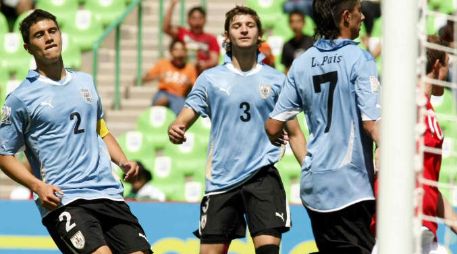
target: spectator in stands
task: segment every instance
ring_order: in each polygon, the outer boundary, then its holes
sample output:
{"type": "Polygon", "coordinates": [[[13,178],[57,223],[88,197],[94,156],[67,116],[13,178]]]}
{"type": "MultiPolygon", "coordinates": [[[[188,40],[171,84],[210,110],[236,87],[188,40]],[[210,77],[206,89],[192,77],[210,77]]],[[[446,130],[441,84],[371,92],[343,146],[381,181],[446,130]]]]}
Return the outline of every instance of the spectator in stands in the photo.
{"type": "Polygon", "coordinates": [[[258,51],[261,53],[266,57],[263,59],[263,63],[264,63],[274,68],[275,68],[275,57],[272,50],[270,46],[267,41],[262,41],[260,44],[258,51]]]}
{"type": "Polygon", "coordinates": [[[281,62],[285,67],[285,73],[287,73],[294,59],[313,45],[313,38],[304,34],[303,29],[305,25],[305,17],[303,13],[299,11],[293,11],[289,13],[289,25],[294,35],[292,38],[283,45],[281,62]]]}
{"type": "MultiPolygon", "coordinates": [[[[136,161],[139,167],[138,176],[137,178],[128,180],[126,181],[132,185],[130,192],[125,196],[127,199],[144,200],[150,200],[161,201],[161,202],[165,201],[165,194],[160,190],[152,185],[151,181],[153,180],[152,174],[150,172],[140,161],[136,161]]],[[[125,179],[125,173],[123,178],[125,179]]]]}
{"type": "Polygon", "coordinates": [[[299,12],[305,15],[312,17],[312,0],[288,0],[286,1],[285,1],[283,6],[284,10],[284,12],[289,14],[295,12],[299,12]]]}
{"type": "Polygon", "coordinates": [[[179,113],[184,105],[185,98],[190,90],[197,77],[197,72],[195,66],[191,63],[187,63],[187,50],[184,42],[178,40],[174,40],[170,43],[169,50],[171,59],[163,59],[158,61],[141,79],[141,83],[150,82],[148,81],[158,80],[159,84],[158,85],[159,90],[153,97],[152,105],[159,106],[164,106],[168,107],[177,114],[179,113]]]}
{"type": "Polygon", "coordinates": [[[118,164],[126,174],[127,179],[136,177],[138,170],[137,163],[128,160],[104,122],[101,102],[91,76],[87,74],[65,69],[62,57],[62,38],[60,29],[55,16],[38,8],[23,20],[20,27],[25,49],[35,58],[36,70],[30,70],[27,77],[18,88],[9,94],[3,107],[0,119],[0,168],[12,179],[32,190],[37,195],[36,204],[41,214],[42,220],[59,249],[64,253],[152,253],[144,232],[137,219],[131,212],[122,195],[123,190],[121,182],[113,176],[111,163],[118,164]],[[23,147],[33,170],[30,172],[14,155],[23,147]]]}
{"type": "Polygon", "coordinates": [[[375,20],[381,16],[381,0],[362,0],[361,2],[362,8],[362,12],[365,16],[364,23],[366,31],[368,37],[370,37],[372,32],[375,20]]]}
{"type": "Polygon", "coordinates": [[[220,49],[218,44],[217,39],[214,35],[204,32],[204,28],[206,21],[206,12],[203,8],[199,6],[191,8],[188,12],[188,20],[189,29],[172,25],[172,18],[174,9],[179,0],[172,0],[164,18],[163,28],[164,32],[171,36],[173,39],[177,39],[185,42],[189,52],[189,57],[191,62],[196,64],[198,73],[201,73],[202,71],[217,65],[219,58],[219,53],[220,49]]]}
{"type": "MultiPolygon", "coordinates": [[[[186,141],[186,132],[200,115],[211,119],[211,129],[205,195],[202,200],[200,214],[200,227],[195,233],[200,239],[200,254],[226,254],[232,240],[245,236],[247,222],[257,254],[278,254],[282,234],[290,229],[290,220],[284,188],[279,174],[274,164],[279,160],[281,149],[271,145],[262,127],[274,105],[285,79],[285,75],[261,62],[264,55],[257,53],[262,34],[262,25],[256,12],[248,7],[237,6],[226,13],[225,26],[225,46],[227,53],[224,64],[206,71],[199,76],[194,87],[186,100],[186,105],[168,129],[169,141],[178,145],[186,141]]],[[[305,141],[297,120],[293,119],[286,124],[289,137],[285,134],[273,142],[279,146],[289,139],[292,147],[297,147],[296,159],[300,161],[304,155],[305,141]]]]}
{"type": "Polygon", "coordinates": [[[316,41],[314,46],[297,58],[289,71],[286,83],[266,124],[267,134],[273,139],[282,134],[285,122],[293,117],[301,111],[305,112],[311,136],[307,148],[308,152],[302,164],[301,189],[301,200],[308,212],[315,240],[320,253],[347,253],[370,254],[376,241],[370,231],[370,222],[375,209],[375,202],[372,185],[374,173],[373,156],[373,141],[379,145],[377,120],[382,116],[379,104],[380,89],[375,61],[366,51],[362,50],[354,40],[358,35],[364,18],[359,0],[313,0],[313,11],[316,24],[316,41]]]}
{"type": "Polygon", "coordinates": [[[0,9],[3,14],[4,14],[8,21],[9,26],[9,30],[12,31],[15,22],[18,16],[27,11],[34,9],[35,1],[36,0],[0,0],[0,9]]]}

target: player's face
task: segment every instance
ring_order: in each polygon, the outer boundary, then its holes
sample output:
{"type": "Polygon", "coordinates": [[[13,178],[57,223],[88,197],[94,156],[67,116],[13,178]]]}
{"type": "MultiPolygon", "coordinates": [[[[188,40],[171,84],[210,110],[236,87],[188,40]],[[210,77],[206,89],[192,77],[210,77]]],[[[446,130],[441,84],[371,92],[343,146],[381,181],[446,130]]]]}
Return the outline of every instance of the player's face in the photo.
{"type": "Polygon", "coordinates": [[[289,23],[290,27],[294,34],[299,33],[301,33],[303,29],[304,25],[304,18],[301,16],[296,14],[292,14],[289,19],[289,23]]]}
{"type": "Polygon", "coordinates": [[[205,17],[202,13],[198,11],[194,11],[188,18],[188,22],[189,26],[192,31],[203,31],[204,26],[206,21],[205,17]]]}
{"type": "Polygon", "coordinates": [[[360,2],[358,2],[353,9],[350,14],[350,17],[348,21],[351,32],[351,39],[356,39],[359,35],[360,30],[362,23],[365,18],[364,14],[363,16],[361,5],[360,2]]]}
{"type": "Polygon", "coordinates": [[[253,48],[257,49],[257,44],[260,39],[259,32],[257,25],[255,21],[252,16],[248,15],[238,15],[233,17],[232,21],[230,23],[228,34],[227,36],[229,41],[231,42],[232,48],[253,48]]]}
{"type": "Polygon", "coordinates": [[[62,46],[61,39],[61,33],[55,22],[49,19],[45,19],[37,22],[30,27],[29,32],[29,43],[23,45],[28,52],[34,56],[36,60],[41,62],[48,63],[53,63],[58,61],[61,57],[62,46]]]}

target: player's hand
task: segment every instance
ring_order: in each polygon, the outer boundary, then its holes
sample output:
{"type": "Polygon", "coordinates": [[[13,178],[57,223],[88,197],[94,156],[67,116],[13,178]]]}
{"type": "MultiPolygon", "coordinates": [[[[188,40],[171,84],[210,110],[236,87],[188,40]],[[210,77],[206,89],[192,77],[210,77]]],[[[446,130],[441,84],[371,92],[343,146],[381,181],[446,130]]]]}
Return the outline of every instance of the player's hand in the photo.
{"type": "Polygon", "coordinates": [[[289,138],[288,133],[284,130],[282,130],[282,133],[276,137],[272,138],[270,138],[270,142],[275,146],[278,146],[285,145],[289,142],[289,138]]]}
{"type": "Polygon", "coordinates": [[[53,185],[43,183],[38,186],[36,193],[39,197],[41,205],[47,209],[52,210],[56,208],[60,205],[63,194],[62,190],[58,187],[53,185]]]}
{"type": "Polygon", "coordinates": [[[168,132],[169,140],[174,144],[181,144],[185,142],[186,141],[185,132],[185,126],[181,124],[174,124],[174,123],[169,127],[168,132]]]}
{"type": "Polygon", "coordinates": [[[124,171],[125,175],[124,181],[127,181],[135,179],[137,176],[139,171],[139,167],[137,163],[134,161],[129,161],[125,162],[121,162],[119,165],[120,168],[124,171]]]}

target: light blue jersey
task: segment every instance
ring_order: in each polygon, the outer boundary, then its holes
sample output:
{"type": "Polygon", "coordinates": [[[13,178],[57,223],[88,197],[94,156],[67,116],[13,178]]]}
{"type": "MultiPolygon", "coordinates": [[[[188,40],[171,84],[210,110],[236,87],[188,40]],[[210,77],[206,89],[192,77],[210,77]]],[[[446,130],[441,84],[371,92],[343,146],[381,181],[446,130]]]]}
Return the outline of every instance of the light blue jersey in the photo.
{"type": "Polygon", "coordinates": [[[295,60],[289,72],[286,84],[271,115],[272,118],[282,121],[289,119],[299,112],[303,110],[306,115],[307,124],[310,132],[307,155],[302,166],[301,187],[301,196],[303,204],[310,209],[322,212],[329,212],[339,210],[357,202],[374,199],[372,187],[373,167],[372,151],[373,145],[371,138],[365,134],[361,126],[363,120],[378,120],[380,116],[379,95],[379,85],[375,62],[371,55],[358,47],[352,40],[338,39],[333,41],[325,40],[319,40],[307,51],[295,60]]]}
{"type": "MultiPolygon", "coordinates": [[[[212,123],[207,162],[206,177],[206,193],[225,191],[240,185],[257,172],[260,168],[278,162],[280,155],[280,149],[271,144],[263,127],[266,120],[274,107],[285,78],[283,74],[264,64],[257,64],[255,68],[247,72],[243,72],[233,67],[230,57],[226,56],[224,64],[205,71],[200,75],[186,100],[186,107],[191,108],[203,117],[209,117],[212,123]]],[[[262,54],[257,61],[261,62],[262,54]]]]}
{"type": "MultiPolygon", "coordinates": [[[[58,186],[64,193],[61,205],[65,205],[77,199],[96,199],[105,198],[113,200],[123,200],[122,194],[123,190],[121,183],[117,180],[112,173],[110,158],[105,144],[96,131],[97,121],[103,117],[101,102],[96,90],[91,76],[79,72],[67,71],[65,79],[57,82],[42,76],[34,71],[30,71],[27,77],[16,90],[7,97],[3,111],[0,127],[0,155],[15,155],[24,145],[26,155],[32,167],[34,175],[46,183],[58,186]]],[[[37,196],[36,202],[43,217],[49,212],[41,206],[37,196]]]]}

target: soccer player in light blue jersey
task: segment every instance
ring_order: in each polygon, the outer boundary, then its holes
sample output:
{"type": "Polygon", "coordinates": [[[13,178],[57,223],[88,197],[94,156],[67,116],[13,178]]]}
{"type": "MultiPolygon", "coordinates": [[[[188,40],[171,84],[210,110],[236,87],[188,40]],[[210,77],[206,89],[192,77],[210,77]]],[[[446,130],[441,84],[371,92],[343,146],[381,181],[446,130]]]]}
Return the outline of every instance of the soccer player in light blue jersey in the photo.
{"type": "Polygon", "coordinates": [[[301,199],[308,212],[316,242],[320,253],[371,253],[375,241],[369,229],[370,221],[375,209],[375,204],[372,185],[374,176],[373,153],[373,141],[378,144],[378,131],[377,122],[380,118],[379,93],[379,85],[375,62],[372,56],[361,48],[352,40],[358,37],[360,26],[364,18],[359,0],[315,0],[313,3],[314,15],[317,27],[316,36],[317,40],[311,48],[294,61],[288,75],[287,80],[270,119],[266,123],[266,130],[271,139],[282,133],[283,123],[301,111],[305,113],[310,135],[306,156],[302,165],[301,186],[301,199]]]}
{"type": "Polygon", "coordinates": [[[63,253],[151,253],[144,231],[122,198],[123,189],[121,182],[113,175],[111,161],[120,166],[126,174],[127,179],[136,177],[139,165],[127,159],[114,138],[109,132],[104,121],[100,98],[90,75],[65,69],[61,55],[62,45],[61,33],[55,16],[45,11],[37,9],[24,19],[20,26],[25,48],[34,58],[37,66],[37,70],[31,70],[25,80],[7,97],[0,120],[0,168],[14,180],[34,191],[36,203],[41,213],[43,222],[56,244],[63,253]],[[14,156],[23,146],[33,172],[28,171],[14,156]]]}
{"type": "MultiPolygon", "coordinates": [[[[184,108],[169,128],[169,136],[171,143],[180,144],[186,140],[185,133],[199,116],[209,117],[212,123],[206,170],[206,195],[202,198],[199,230],[195,232],[200,239],[200,254],[227,253],[231,240],[245,236],[247,221],[257,254],[278,254],[282,232],[288,231],[290,226],[290,218],[284,189],[279,175],[274,165],[279,159],[281,155],[280,147],[271,145],[262,126],[274,106],[285,79],[283,74],[262,63],[263,56],[258,51],[258,46],[261,41],[261,23],[255,11],[246,7],[237,6],[226,13],[225,28],[225,43],[227,54],[223,64],[205,71],[200,75],[186,101],[184,108]]],[[[273,142],[278,145],[290,140],[291,146],[295,148],[297,160],[302,161],[304,156],[305,141],[297,120],[287,122],[288,135],[284,133],[273,142]]]]}

